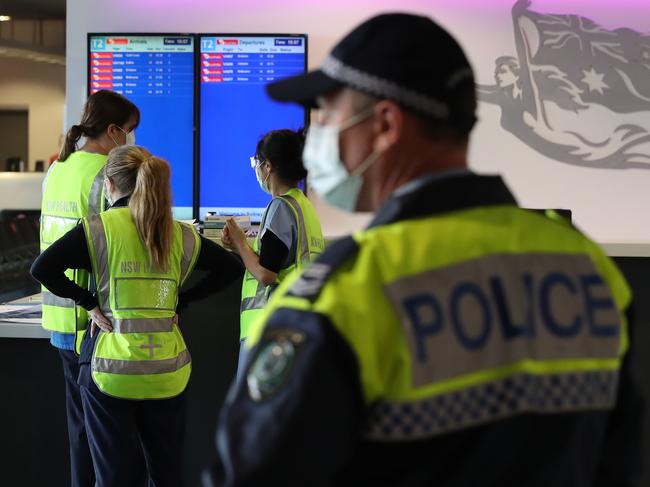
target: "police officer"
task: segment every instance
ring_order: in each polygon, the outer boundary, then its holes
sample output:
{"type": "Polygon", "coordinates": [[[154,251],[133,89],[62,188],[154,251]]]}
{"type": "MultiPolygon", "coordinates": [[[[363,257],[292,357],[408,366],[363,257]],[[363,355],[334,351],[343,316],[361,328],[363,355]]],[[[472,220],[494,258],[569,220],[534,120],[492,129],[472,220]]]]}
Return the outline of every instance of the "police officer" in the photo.
{"type": "MultiPolygon", "coordinates": [[[[298,186],[307,176],[302,160],[304,138],[302,133],[286,129],[270,131],[259,140],[255,154],[250,160],[261,190],[273,196],[262,217],[259,232],[252,246],[248,244],[245,234],[233,219],[229,219],[224,230],[223,242],[226,247],[238,253],[246,267],[242,290],[240,329],[240,339],[243,343],[248,335],[251,325],[259,316],[275,288],[295,269],[301,269],[315,259],[325,249],[320,222],[313,206],[298,186]]],[[[243,344],[239,363],[241,364],[245,356],[243,344]]]]}
{"type": "MultiPolygon", "coordinates": [[[[91,95],[86,102],[81,122],[71,127],[67,134],[58,159],[51,167],[44,182],[41,219],[41,251],[45,251],[49,246],[77,224],[79,219],[96,214],[104,209],[103,170],[108,152],[113,148],[134,140],[134,131],[140,120],[140,113],[137,107],[123,96],[113,92],[102,90],[91,95]],[[84,136],[85,141],[83,146],[77,151],[77,143],[84,136]]],[[[86,326],[87,314],[83,307],[77,307],[72,300],[60,298],[43,287],[42,326],[51,332],[51,344],[58,349],[62,361],[65,381],[67,421],[73,487],[95,485],[95,477],[85,429],[81,400],[77,380],[79,373],[78,357],[75,353],[75,338],[80,339],[86,326]]],[[[89,286],[89,274],[82,270],[75,272],[71,270],[66,275],[87,290],[89,286]]]]}
{"type": "Polygon", "coordinates": [[[467,143],[475,118],[474,75],[462,50],[448,32],[428,18],[403,14],[375,16],[355,29],[336,46],[317,72],[275,83],[268,90],[274,99],[319,106],[318,118],[308,132],[304,157],[313,188],[331,203],[351,211],[370,210],[376,214],[369,228],[334,244],[306,271],[288,278],[277,291],[251,335],[245,380],[235,384],[222,413],[217,435],[218,461],[205,475],[205,485],[567,486],[630,485],[639,472],[640,402],[631,377],[630,290],[619,270],[599,247],[566,222],[520,208],[500,177],[475,175],[467,169],[467,143]]]}
{"type": "Polygon", "coordinates": [[[87,310],[91,321],[91,332],[85,334],[81,347],[79,381],[90,447],[95,469],[97,487],[135,487],[141,485],[144,456],[150,487],[177,487],[182,484],[182,459],[186,396],[184,392],[191,374],[191,358],[179,327],[176,312],[180,289],[195,268],[211,271],[196,286],[185,292],[186,300],[225,288],[244,273],[241,264],[223,248],[199,236],[192,227],[172,220],[170,166],[139,146],[123,146],[110,151],[103,174],[111,209],[86,219],[43,252],[32,267],[32,272],[54,295],[73,300],[87,310]],[[91,272],[98,291],[94,294],[65,278],[65,269],[83,269],[91,272]]]}

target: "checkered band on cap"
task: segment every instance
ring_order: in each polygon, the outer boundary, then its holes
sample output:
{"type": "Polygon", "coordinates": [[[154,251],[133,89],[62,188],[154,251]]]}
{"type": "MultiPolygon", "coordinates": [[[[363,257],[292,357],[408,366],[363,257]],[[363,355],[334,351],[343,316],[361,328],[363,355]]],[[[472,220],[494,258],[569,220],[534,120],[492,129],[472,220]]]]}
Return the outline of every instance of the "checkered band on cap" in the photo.
{"type": "MultiPolygon", "coordinates": [[[[320,68],[328,76],[338,81],[374,95],[388,98],[394,100],[408,108],[425,113],[437,119],[444,120],[450,118],[450,108],[445,102],[417,92],[391,81],[363,71],[345,64],[331,55],[325,59],[320,68]]],[[[446,85],[451,89],[465,78],[473,76],[470,69],[464,68],[449,76],[446,85]]]]}

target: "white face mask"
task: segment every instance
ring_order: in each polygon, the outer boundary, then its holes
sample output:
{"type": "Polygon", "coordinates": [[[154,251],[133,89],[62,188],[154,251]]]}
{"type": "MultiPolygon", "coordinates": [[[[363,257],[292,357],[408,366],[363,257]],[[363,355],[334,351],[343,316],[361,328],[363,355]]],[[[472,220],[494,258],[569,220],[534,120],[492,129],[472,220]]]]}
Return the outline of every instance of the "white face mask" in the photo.
{"type": "MultiPolygon", "coordinates": [[[[124,145],[129,146],[135,145],[135,131],[133,130],[129,132],[127,132],[123,129],[120,127],[116,127],[125,134],[126,138],[125,143],[124,145]]],[[[116,147],[121,145],[122,144],[118,144],[111,136],[111,140],[115,143],[116,147]]]]}
{"type": "Polygon", "coordinates": [[[262,179],[258,170],[261,168],[262,162],[255,167],[255,172],[256,178],[261,189],[266,193],[271,193],[268,183],[269,177],[270,177],[270,173],[267,175],[265,179],[262,179]]]}
{"type": "Polygon", "coordinates": [[[124,145],[131,146],[132,146],[136,144],[136,140],[135,131],[133,130],[130,132],[126,133],[126,144],[124,145]]]}
{"type": "Polygon", "coordinates": [[[329,126],[312,123],[307,134],[303,154],[304,167],[308,172],[308,182],[324,201],[331,205],[349,212],[355,211],[363,182],[362,175],[379,157],[380,153],[372,153],[350,174],[340,157],[339,146],[339,136],[341,132],[358,124],[370,117],[374,111],[374,107],[370,107],[337,126],[329,126]]]}
{"type": "Polygon", "coordinates": [[[105,178],[104,183],[104,197],[108,205],[107,209],[111,207],[113,204],[112,197],[107,185],[107,181],[105,178]]]}

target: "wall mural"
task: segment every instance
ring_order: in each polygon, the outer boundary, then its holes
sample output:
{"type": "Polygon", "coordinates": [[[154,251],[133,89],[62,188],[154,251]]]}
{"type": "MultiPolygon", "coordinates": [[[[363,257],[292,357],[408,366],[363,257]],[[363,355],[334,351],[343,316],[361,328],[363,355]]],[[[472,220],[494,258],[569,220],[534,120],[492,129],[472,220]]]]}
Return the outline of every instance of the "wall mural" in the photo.
{"type": "Polygon", "coordinates": [[[501,126],[543,155],[561,162],[589,167],[620,169],[638,167],[650,169],[650,36],[627,28],[608,30],[583,16],[543,14],[530,10],[530,0],[519,0],[512,9],[516,56],[502,56],[495,60],[495,86],[478,85],[480,101],[501,106],[501,126]]]}

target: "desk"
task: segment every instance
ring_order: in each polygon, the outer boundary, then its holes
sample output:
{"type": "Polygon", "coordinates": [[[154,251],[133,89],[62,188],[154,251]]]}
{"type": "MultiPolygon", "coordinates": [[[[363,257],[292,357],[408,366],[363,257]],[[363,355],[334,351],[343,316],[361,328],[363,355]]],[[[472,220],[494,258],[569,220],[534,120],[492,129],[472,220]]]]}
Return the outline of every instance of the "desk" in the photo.
{"type": "Polygon", "coordinates": [[[2,315],[8,312],[21,310],[31,308],[35,306],[40,306],[41,299],[40,295],[35,295],[6,303],[0,305],[0,338],[25,338],[50,339],[50,332],[43,329],[41,325],[41,318],[8,318],[2,315]]]}

